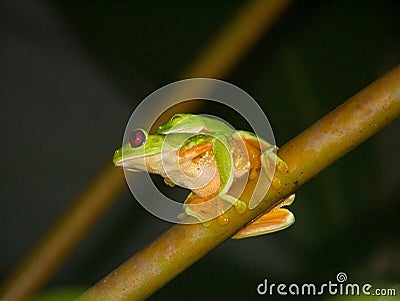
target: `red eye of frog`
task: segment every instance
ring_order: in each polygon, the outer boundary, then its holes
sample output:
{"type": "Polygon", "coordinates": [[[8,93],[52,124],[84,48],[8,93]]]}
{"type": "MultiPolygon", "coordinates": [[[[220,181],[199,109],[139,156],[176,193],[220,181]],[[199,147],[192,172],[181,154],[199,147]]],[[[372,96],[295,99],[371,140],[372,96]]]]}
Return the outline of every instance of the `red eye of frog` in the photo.
{"type": "Polygon", "coordinates": [[[129,136],[129,142],[132,148],[136,148],[141,146],[145,143],[146,139],[146,136],[142,130],[138,129],[133,131],[132,131],[129,136]]]}

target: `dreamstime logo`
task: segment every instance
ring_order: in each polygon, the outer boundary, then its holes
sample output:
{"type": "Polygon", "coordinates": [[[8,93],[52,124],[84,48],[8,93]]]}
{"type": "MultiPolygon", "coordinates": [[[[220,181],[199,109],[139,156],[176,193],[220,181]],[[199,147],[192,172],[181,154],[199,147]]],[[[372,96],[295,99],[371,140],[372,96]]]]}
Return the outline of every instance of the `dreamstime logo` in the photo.
{"type": "Polygon", "coordinates": [[[295,283],[288,284],[280,283],[268,283],[267,279],[257,285],[257,293],[260,295],[271,295],[275,294],[282,295],[299,295],[303,296],[332,295],[346,295],[357,296],[361,295],[372,296],[396,296],[396,288],[375,288],[369,283],[360,284],[354,283],[345,283],[348,279],[347,274],[343,272],[339,272],[336,276],[336,281],[331,281],[318,285],[310,283],[297,284],[295,283]]]}
{"type": "Polygon", "coordinates": [[[347,274],[343,272],[339,272],[336,277],[336,278],[339,283],[346,282],[347,280],[347,274]]]}
{"type": "MultiPolygon", "coordinates": [[[[212,101],[223,104],[239,113],[249,124],[256,135],[263,138],[271,144],[275,145],[274,136],[268,120],[264,113],[257,103],[249,94],[237,87],[224,81],[204,78],[198,78],[174,82],[159,89],[148,96],[140,103],[132,114],[125,130],[123,145],[132,145],[132,132],[137,133],[137,129],[141,129],[141,134],[146,144],[142,151],[134,154],[122,151],[122,164],[129,188],[139,203],[152,214],[166,221],[177,223],[198,223],[198,221],[177,218],[183,211],[182,203],[171,199],[160,192],[148,174],[162,167],[161,174],[169,185],[175,184],[191,190],[196,193],[206,186],[211,185],[215,175],[216,169],[206,168],[208,163],[206,155],[194,169],[190,164],[191,152],[185,153],[186,161],[180,159],[180,151],[186,148],[190,150],[191,143],[196,143],[196,139],[200,139],[200,135],[212,136],[213,143],[219,143],[222,152],[229,153],[230,147],[226,139],[217,133],[199,127],[195,120],[185,120],[183,124],[177,123],[168,129],[167,133],[152,134],[148,133],[156,120],[167,110],[173,106],[186,101],[197,99],[212,101]],[[131,172],[132,170],[149,171],[141,174],[131,172]],[[155,160],[154,152],[159,152],[159,161],[155,160]],[[149,164],[154,164],[151,168],[147,170],[149,164]],[[136,157],[132,161],[131,156],[136,157]],[[184,123],[185,127],[180,128],[184,123]]],[[[251,209],[257,206],[269,188],[271,181],[260,176],[253,195],[255,201],[250,205],[251,209]]],[[[223,126],[233,128],[229,124],[215,116],[203,115],[213,121],[212,128],[223,126]]],[[[247,177],[245,177],[241,185],[234,184],[234,197],[239,196],[247,183],[247,177]]],[[[207,219],[211,219],[219,215],[221,211],[215,210],[213,214],[207,215],[207,219]]],[[[234,162],[230,153],[230,158],[225,157],[226,162],[233,166],[234,162]]],[[[233,204],[224,201],[223,212],[233,204]]],[[[268,170],[268,174],[273,174],[275,170],[268,170]]],[[[233,176],[228,174],[228,180],[231,181],[233,176]]],[[[275,164],[271,164],[272,169],[276,168],[275,164]]]]}

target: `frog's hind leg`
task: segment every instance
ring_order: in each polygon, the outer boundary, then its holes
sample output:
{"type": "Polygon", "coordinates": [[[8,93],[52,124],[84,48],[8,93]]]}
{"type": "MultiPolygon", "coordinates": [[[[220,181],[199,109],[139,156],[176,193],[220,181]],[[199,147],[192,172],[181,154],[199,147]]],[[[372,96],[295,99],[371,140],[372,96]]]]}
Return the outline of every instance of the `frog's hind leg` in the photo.
{"type": "Polygon", "coordinates": [[[275,146],[271,146],[261,154],[261,163],[263,171],[267,174],[270,179],[271,180],[272,180],[275,172],[282,173],[283,173],[287,172],[288,168],[287,163],[280,158],[279,158],[277,154],[276,155],[277,147],[275,146]]]}
{"type": "Polygon", "coordinates": [[[260,216],[255,220],[240,230],[231,237],[234,239],[238,239],[255,236],[271,233],[284,229],[288,227],[293,224],[295,220],[294,215],[290,211],[286,209],[281,208],[266,213],[260,216]]]}
{"type": "Polygon", "coordinates": [[[285,161],[284,161],[276,155],[277,147],[275,146],[270,146],[260,155],[261,165],[260,177],[257,184],[254,195],[257,197],[252,197],[249,203],[249,209],[253,209],[257,207],[264,197],[268,190],[270,186],[275,189],[280,189],[281,185],[279,178],[274,178],[275,171],[276,173],[283,174],[288,171],[288,167],[285,161]]]}

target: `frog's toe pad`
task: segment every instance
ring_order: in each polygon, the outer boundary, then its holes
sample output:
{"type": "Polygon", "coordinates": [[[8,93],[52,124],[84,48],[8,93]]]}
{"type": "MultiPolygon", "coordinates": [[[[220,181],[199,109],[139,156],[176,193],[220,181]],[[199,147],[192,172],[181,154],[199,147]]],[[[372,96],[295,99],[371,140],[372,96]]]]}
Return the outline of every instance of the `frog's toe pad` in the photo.
{"type": "Polygon", "coordinates": [[[235,209],[238,214],[242,214],[246,211],[247,207],[246,203],[240,200],[237,200],[235,204],[234,205],[235,209]]]}

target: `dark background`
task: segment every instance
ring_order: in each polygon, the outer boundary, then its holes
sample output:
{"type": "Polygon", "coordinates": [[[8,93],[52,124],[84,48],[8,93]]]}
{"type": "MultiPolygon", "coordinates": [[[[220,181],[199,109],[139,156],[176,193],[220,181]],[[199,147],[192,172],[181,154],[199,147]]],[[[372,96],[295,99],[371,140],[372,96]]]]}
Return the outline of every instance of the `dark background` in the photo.
{"type": "MultiPolygon", "coordinates": [[[[246,1],[150,1],[144,2],[122,1],[3,1],[0,5],[0,90],[1,109],[0,198],[0,281],[4,278],[61,214],[120,145],[125,126],[136,105],[152,91],[176,80],[215,34],[246,1]]],[[[256,298],[256,288],[266,277],[270,283],[324,283],[335,280],[337,272],[345,272],[353,283],[379,283],[386,287],[400,282],[399,202],[400,194],[400,124],[398,120],[337,162],[297,191],[296,201],[291,207],[297,218],[295,225],[285,231],[262,237],[224,243],[152,296],[151,300],[170,299],[216,299],[243,300],[256,298]]],[[[348,98],[400,62],[399,1],[339,1],[298,1],[281,17],[226,79],[251,94],[267,114],[274,130],[277,144],[282,145],[348,98]]],[[[57,273],[48,286],[91,286],[171,226],[147,213],[127,190],[57,273]]]]}

